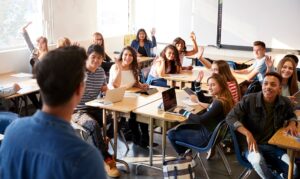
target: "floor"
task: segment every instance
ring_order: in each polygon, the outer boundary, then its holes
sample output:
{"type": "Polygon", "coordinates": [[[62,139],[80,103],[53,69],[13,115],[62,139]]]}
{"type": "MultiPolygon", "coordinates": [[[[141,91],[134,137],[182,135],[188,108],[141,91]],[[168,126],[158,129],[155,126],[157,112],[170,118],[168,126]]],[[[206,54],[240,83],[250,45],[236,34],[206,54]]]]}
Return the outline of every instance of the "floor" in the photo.
{"type": "MultiPolygon", "coordinates": [[[[149,150],[138,146],[133,144],[132,142],[128,142],[129,146],[128,152],[125,145],[122,140],[118,140],[118,158],[126,161],[129,165],[130,169],[129,173],[125,172],[125,166],[119,163],[117,165],[122,172],[121,179],[137,179],[141,178],[145,179],[149,178],[163,178],[163,174],[161,170],[153,169],[144,166],[140,166],[137,171],[137,165],[141,163],[145,164],[149,164],[149,150]]],[[[229,162],[233,175],[229,176],[225,167],[220,157],[216,155],[211,159],[209,161],[205,159],[206,153],[200,156],[203,160],[207,170],[210,178],[225,178],[223,179],[232,178],[237,178],[243,170],[244,168],[240,166],[236,159],[234,154],[226,155],[227,159],[229,162]]],[[[161,157],[161,145],[155,147],[153,152],[154,156],[153,162],[157,167],[161,167],[162,160],[161,157]]],[[[203,170],[198,159],[195,160],[197,164],[195,170],[196,174],[196,178],[206,178],[203,170]]],[[[167,140],[167,146],[166,153],[167,159],[170,159],[176,157],[176,153],[173,149],[167,140]]],[[[154,142],[161,144],[161,135],[156,133],[154,137],[154,142]]],[[[259,178],[255,172],[252,172],[249,179],[254,179],[259,178]]],[[[109,151],[112,152],[111,146],[109,151]]]]}

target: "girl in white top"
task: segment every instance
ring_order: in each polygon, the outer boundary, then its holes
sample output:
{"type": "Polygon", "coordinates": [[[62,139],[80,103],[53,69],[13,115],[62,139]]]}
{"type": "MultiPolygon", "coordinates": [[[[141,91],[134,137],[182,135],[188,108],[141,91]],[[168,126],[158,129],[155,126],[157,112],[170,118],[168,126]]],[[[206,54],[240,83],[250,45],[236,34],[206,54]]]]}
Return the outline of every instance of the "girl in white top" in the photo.
{"type": "Polygon", "coordinates": [[[149,85],[140,83],[138,78],[139,74],[138,66],[137,57],[136,51],[131,47],[127,45],[122,51],[119,58],[115,60],[115,64],[111,66],[108,87],[109,88],[117,88],[123,86],[127,88],[136,87],[140,88],[144,90],[148,89],[149,85]]]}

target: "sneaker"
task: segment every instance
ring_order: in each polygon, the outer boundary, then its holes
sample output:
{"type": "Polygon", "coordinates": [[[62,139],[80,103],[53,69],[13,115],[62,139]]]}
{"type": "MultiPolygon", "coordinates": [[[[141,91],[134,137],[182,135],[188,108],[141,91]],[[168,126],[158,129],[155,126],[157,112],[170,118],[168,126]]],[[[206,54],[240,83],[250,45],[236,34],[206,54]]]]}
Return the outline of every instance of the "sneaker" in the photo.
{"type": "Polygon", "coordinates": [[[109,158],[105,160],[104,163],[104,167],[108,176],[111,177],[119,177],[120,175],[120,173],[117,167],[116,168],[116,163],[114,159],[110,158],[109,158]]]}

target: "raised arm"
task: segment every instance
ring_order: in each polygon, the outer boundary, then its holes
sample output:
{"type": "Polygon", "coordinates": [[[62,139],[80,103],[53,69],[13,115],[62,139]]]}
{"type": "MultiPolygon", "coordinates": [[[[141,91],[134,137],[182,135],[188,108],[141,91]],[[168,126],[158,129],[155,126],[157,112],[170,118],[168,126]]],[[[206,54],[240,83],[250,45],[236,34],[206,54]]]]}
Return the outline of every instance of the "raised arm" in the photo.
{"type": "Polygon", "coordinates": [[[185,55],[187,56],[191,56],[196,54],[198,52],[198,48],[196,40],[196,37],[194,32],[191,32],[190,37],[192,41],[193,45],[193,49],[190,51],[186,51],[185,55]]]}
{"type": "Polygon", "coordinates": [[[159,57],[156,61],[155,65],[154,63],[156,70],[156,71],[159,77],[161,77],[165,76],[165,60],[163,58],[159,57]]]}
{"type": "Polygon", "coordinates": [[[203,57],[204,49],[204,48],[202,45],[199,49],[199,53],[198,58],[201,63],[208,69],[211,69],[211,65],[212,65],[210,61],[209,61],[203,57]]]}
{"type": "Polygon", "coordinates": [[[31,23],[32,25],[32,22],[28,22],[25,26],[23,26],[21,30],[22,32],[22,34],[30,51],[32,53],[34,53],[35,49],[35,48],[32,42],[26,29],[27,29],[27,28],[31,23]]]}
{"type": "Polygon", "coordinates": [[[153,48],[157,46],[156,38],[155,37],[156,30],[157,29],[153,28],[151,30],[151,37],[152,41],[151,48],[153,48]]]}

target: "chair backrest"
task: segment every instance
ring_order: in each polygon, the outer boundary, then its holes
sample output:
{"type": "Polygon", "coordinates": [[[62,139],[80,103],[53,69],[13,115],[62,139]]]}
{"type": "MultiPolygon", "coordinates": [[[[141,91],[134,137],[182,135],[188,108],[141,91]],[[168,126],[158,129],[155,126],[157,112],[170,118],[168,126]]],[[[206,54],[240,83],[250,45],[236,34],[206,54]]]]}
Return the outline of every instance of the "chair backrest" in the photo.
{"type": "Polygon", "coordinates": [[[241,151],[240,148],[235,132],[233,128],[234,127],[229,126],[230,134],[233,141],[235,153],[237,159],[240,164],[245,167],[249,169],[252,169],[252,166],[244,156],[243,156],[241,151]]]}
{"type": "Polygon", "coordinates": [[[224,119],[222,121],[218,123],[218,124],[214,130],[209,140],[208,144],[204,147],[199,147],[179,141],[176,141],[176,144],[181,145],[186,147],[191,148],[199,152],[205,152],[212,148],[215,144],[217,144],[223,139],[227,132],[228,128],[228,126],[224,119]]]}

